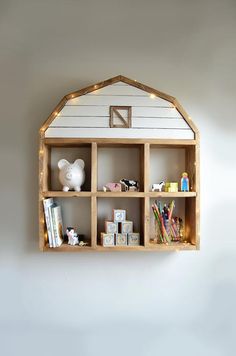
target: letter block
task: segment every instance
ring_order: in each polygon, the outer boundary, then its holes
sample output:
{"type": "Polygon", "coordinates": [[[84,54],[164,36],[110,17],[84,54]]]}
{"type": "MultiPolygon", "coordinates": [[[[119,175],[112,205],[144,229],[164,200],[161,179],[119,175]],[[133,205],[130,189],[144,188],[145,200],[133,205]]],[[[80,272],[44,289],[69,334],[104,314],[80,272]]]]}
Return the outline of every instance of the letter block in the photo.
{"type": "Polygon", "coordinates": [[[113,221],[116,222],[121,222],[126,220],[126,210],[118,209],[113,209],[113,221]]]}
{"type": "Polygon", "coordinates": [[[101,242],[102,246],[109,247],[111,247],[115,245],[115,243],[114,234],[111,234],[101,233],[101,242]]]}
{"type": "Polygon", "coordinates": [[[125,221],[121,222],[121,233],[126,233],[126,234],[134,232],[133,231],[133,221],[125,221]]]}
{"type": "Polygon", "coordinates": [[[105,232],[108,234],[114,233],[112,234],[118,233],[118,223],[109,221],[105,221],[105,232]]]}
{"type": "Polygon", "coordinates": [[[119,246],[126,246],[127,244],[127,234],[123,233],[117,233],[116,236],[116,245],[119,246]]]}
{"type": "Polygon", "coordinates": [[[128,236],[128,245],[131,246],[136,246],[140,245],[140,234],[138,233],[129,233],[128,236]]]}

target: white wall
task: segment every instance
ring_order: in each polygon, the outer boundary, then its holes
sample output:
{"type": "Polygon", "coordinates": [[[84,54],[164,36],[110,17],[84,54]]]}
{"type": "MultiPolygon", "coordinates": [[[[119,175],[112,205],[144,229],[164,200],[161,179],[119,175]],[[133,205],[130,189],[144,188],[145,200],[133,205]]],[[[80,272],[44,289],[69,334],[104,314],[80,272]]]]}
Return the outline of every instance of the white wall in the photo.
{"type": "Polygon", "coordinates": [[[84,1],[62,0],[2,0],[0,4],[0,120],[1,200],[0,211],[0,354],[4,356],[73,355],[175,355],[230,356],[235,354],[236,238],[234,224],[236,195],[234,185],[236,177],[235,166],[235,60],[236,2],[231,0],[175,0],[136,0],[88,0],[84,1]],[[201,130],[201,252],[164,253],[42,254],[38,250],[37,201],[37,140],[37,130],[59,100],[64,94],[118,74],[128,76],[177,97],[201,130]]]}

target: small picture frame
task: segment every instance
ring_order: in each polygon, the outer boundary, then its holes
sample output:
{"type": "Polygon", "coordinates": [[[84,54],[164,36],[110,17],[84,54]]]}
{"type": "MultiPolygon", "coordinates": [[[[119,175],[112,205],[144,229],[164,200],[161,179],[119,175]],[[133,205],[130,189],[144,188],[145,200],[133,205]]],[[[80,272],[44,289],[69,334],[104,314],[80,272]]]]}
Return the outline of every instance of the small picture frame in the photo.
{"type": "Polygon", "coordinates": [[[113,221],[116,222],[122,222],[126,220],[126,210],[118,209],[113,209],[113,221]]]}
{"type": "Polygon", "coordinates": [[[127,234],[123,233],[117,233],[116,236],[116,246],[126,246],[127,244],[127,234]]]}

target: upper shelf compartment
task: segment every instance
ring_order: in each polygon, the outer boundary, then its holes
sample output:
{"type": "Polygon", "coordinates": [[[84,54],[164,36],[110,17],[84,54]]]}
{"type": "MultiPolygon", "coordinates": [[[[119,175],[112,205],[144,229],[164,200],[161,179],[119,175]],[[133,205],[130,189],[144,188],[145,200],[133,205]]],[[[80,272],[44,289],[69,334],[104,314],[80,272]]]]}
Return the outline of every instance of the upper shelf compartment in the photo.
{"type": "Polygon", "coordinates": [[[82,159],[85,164],[85,183],[82,185],[80,194],[83,192],[87,192],[91,191],[91,145],[89,144],[85,146],[71,147],[51,147],[50,151],[51,155],[50,159],[51,163],[49,167],[49,171],[48,190],[55,191],[62,191],[62,186],[59,180],[59,176],[58,161],[61,159],[65,159],[72,164],[76,159],[82,159]]]}
{"type": "Polygon", "coordinates": [[[143,186],[142,155],[143,145],[126,145],[122,146],[113,144],[112,146],[103,144],[98,146],[98,182],[97,191],[103,191],[103,187],[110,182],[115,182],[119,183],[121,179],[125,179],[138,181],[139,187],[139,192],[143,191],[143,186]]]}
{"type": "Polygon", "coordinates": [[[111,79],[70,94],[65,97],[52,115],[45,130],[45,138],[111,138],[144,139],[167,139],[190,140],[195,139],[195,133],[193,125],[191,121],[178,103],[174,98],[142,84],[131,80],[122,76],[118,76],[111,79]],[[130,118],[128,126],[122,126],[122,117],[125,117],[125,108],[129,107],[129,112],[130,118]],[[114,117],[119,125],[112,125],[112,107],[116,109],[114,117]]]}

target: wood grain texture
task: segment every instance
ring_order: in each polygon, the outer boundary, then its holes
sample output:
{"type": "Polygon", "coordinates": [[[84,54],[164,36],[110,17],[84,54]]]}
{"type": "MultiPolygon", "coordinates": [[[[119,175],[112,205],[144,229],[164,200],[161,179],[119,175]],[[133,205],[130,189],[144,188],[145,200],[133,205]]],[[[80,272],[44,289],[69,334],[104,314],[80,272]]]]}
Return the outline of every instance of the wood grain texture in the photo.
{"type": "Polygon", "coordinates": [[[92,144],[92,148],[91,153],[92,154],[91,161],[91,187],[92,192],[96,192],[97,190],[97,185],[98,167],[98,159],[97,154],[98,156],[97,149],[97,143],[93,142],[92,144]]]}
{"type": "Polygon", "coordinates": [[[97,245],[97,199],[94,195],[91,199],[91,245],[94,249],[97,245]]]}
{"type": "Polygon", "coordinates": [[[189,243],[182,243],[174,244],[174,243],[169,245],[161,244],[150,244],[147,246],[124,246],[104,247],[98,244],[95,248],[88,246],[83,247],[77,246],[71,246],[64,243],[61,247],[55,248],[51,248],[47,245],[44,246],[43,251],[48,252],[90,252],[109,252],[107,253],[114,252],[132,252],[130,251],[139,252],[137,251],[144,252],[174,252],[188,250],[196,250],[196,246],[189,243]]]}
{"type": "Polygon", "coordinates": [[[190,140],[168,139],[134,139],[118,138],[114,139],[108,138],[45,138],[43,142],[47,145],[58,147],[68,147],[85,146],[89,146],[93,142],[95,142],[101,146],[108,147],[113,147],[111,146],[119,147],[117,146],[124,147],[124,145],[131,146],[136,146],[142,144],[149,143],[152,147],[169,148],[167,147],[176,148],[183,148],[190,145],[196,145],[196,140],[190,140]]]}

